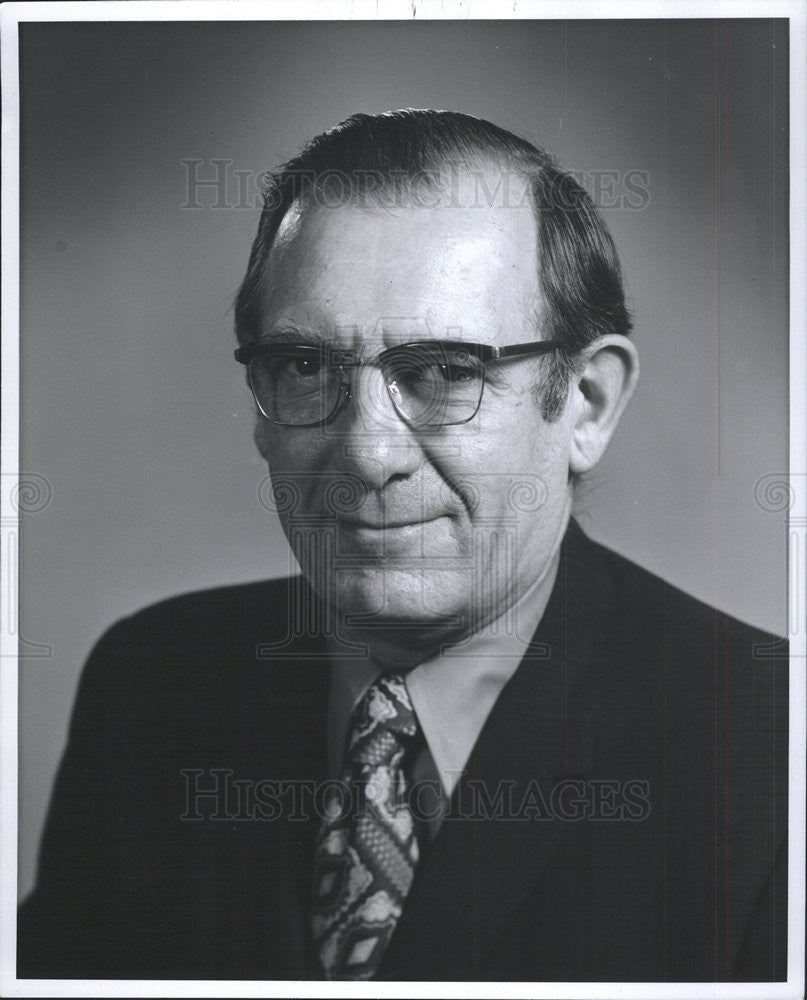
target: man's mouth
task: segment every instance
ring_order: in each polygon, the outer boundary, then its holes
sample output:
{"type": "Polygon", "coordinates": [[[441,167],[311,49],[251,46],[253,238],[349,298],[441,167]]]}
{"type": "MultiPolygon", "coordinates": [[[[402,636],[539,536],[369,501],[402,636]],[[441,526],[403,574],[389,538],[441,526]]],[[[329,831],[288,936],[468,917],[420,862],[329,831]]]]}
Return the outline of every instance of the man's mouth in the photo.
{"type": "Polygon", "coordinates": [[[359,531],[376,531],[380,532],[424,526],[446,516],[445,514],[438,514],[433,516],[423,517],[416,520],[408,519],[391,518],[378,520],[372,519],[340,518],[338,522],[340,528],[359,531]]]}

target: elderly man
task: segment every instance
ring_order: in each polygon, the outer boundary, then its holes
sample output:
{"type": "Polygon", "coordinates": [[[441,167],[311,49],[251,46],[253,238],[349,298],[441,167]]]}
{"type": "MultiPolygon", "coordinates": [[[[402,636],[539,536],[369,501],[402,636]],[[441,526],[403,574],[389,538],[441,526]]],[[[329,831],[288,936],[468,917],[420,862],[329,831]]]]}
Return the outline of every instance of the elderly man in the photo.
{"type": "Polygon", "coordinates": [[[786,933],[786,677],[782,661],[758,653],[771,639],[700,603],[587,539],[570,515],[576,483],[601,457],[636,383],[638,367],[614,244],[585,192],[532,144],[487,122],[452,112],[408,111],[351,118],[314,140],[273,178],[237,306],[238,361],[245,365],[258,410],[256,441],[271,470],[276,506],[303,576],[178,597],[117,624],[97,645],[83,676],[44,841],[37,889],[20,914],[20,973],[26,975],[292,979],[497,980],[770,980],[784,978],[786,933]]]}

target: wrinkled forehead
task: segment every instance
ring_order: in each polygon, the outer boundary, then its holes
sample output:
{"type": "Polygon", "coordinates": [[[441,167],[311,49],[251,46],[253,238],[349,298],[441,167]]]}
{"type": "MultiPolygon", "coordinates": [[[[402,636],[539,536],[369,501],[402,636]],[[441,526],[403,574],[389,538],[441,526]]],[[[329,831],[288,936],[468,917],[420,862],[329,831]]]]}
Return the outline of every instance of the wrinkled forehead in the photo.
{"type": "Polygon", "coordinates": [[[360,327],[365,338],[370,330],[396,319],[411,332],[413,325],[436,335],[467,338],[481,327],[496,338],[503,326],[524,325],[540,306],[537,227],[527,180],[523,176],[488,165],[475,171],[466,168],[428,188],[425,184],[408,200],[399,191],[395,202],[353,196],[329,203],[312,195],[294,202],[283,218],[270,251],[262,309],[265,326],[360,327]]]}

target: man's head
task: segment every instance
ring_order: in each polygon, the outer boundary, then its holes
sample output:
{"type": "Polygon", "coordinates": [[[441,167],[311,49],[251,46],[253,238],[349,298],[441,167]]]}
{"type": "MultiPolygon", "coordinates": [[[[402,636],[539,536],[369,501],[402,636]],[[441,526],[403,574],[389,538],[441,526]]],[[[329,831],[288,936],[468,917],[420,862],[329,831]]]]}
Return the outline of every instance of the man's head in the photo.
{"type": "MultiPolygon", "coordinates": [[[[354,364],[336,375],[344,393],[313,422],[292,405],[279,423],[260,417],[257,438],[277,488],[295,493],[294,509],[281,510],[281,519],[304,571],[316,590],[347,615],[370,616],[376,631],[443,638],[477,628],[497,617],[546,572],[568,516],[572,480],[597,464],[635,382],[636,365],[615,248],[586,193],[534,146],[487,122],[451,112],[405,111],[376,116],[355,116],[314,140],[274,177],[235,311],[240,343],[325,345],[363,361],[399,344],[461,342],[499,348],[536,341],[559,342],[545,357],[524,356],[486,364],[470,378],[450,365],[436,365],[441,402],[481,389],[479,408],[463,422],[417,420],[401,401],[407,373],[354,364]]],[[[323,391],[316,362],[283,361],[295,380],[323,391]]]]}

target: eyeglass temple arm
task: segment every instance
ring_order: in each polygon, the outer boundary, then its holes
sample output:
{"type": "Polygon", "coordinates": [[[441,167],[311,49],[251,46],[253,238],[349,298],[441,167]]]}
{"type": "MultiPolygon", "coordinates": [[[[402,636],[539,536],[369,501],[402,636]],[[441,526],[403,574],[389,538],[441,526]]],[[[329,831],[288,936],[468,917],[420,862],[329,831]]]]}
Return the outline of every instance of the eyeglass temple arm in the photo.
{"type": "Polygon", "coordinates": [[[562,347],[561,342],[553,340],[548,341],[542,341],[512,345],[506,345],[502,347],[492,346],[490,361],[496,361],[505,358],[548,353],[562,347]]]}

